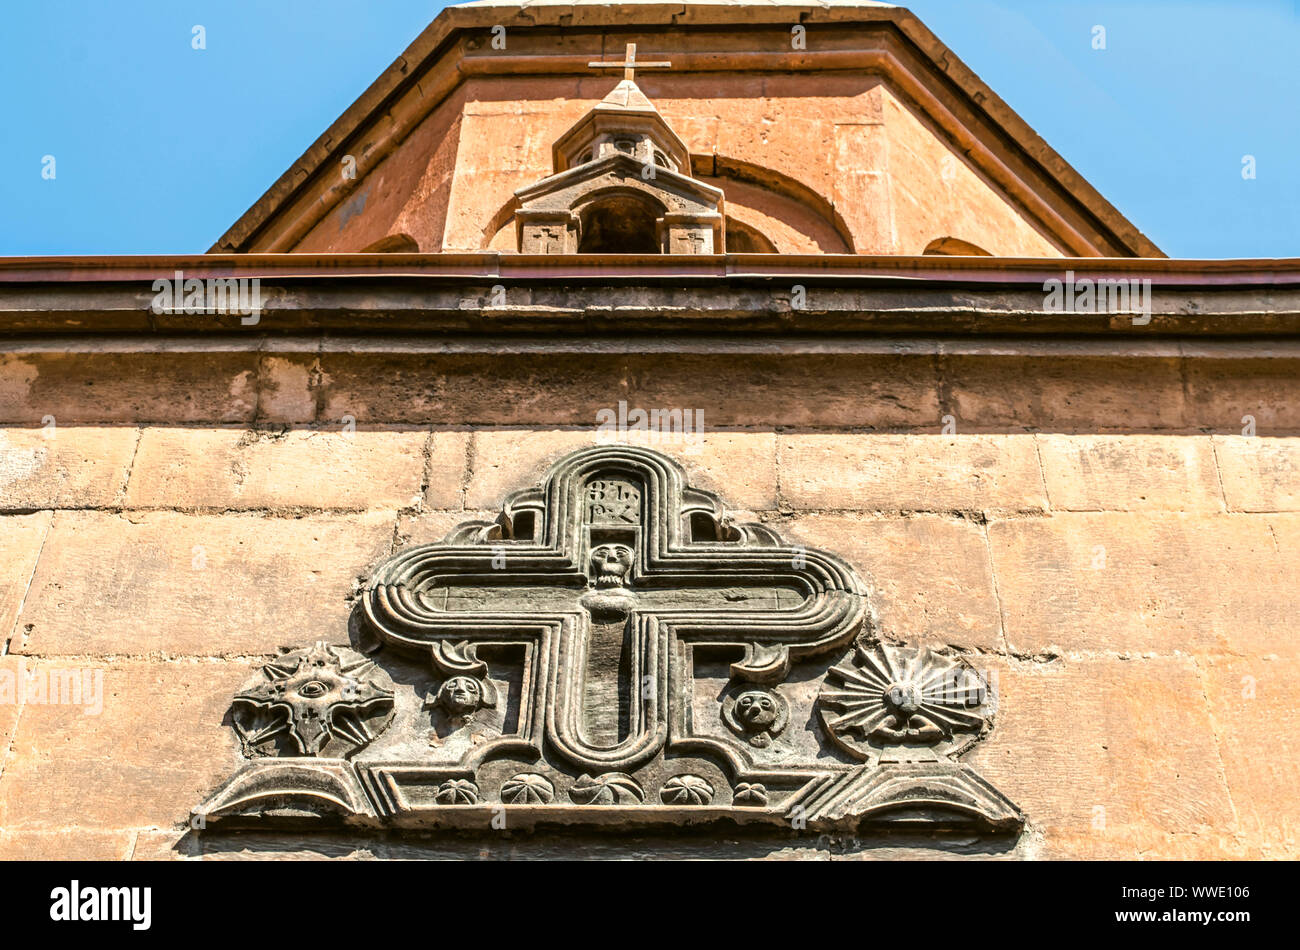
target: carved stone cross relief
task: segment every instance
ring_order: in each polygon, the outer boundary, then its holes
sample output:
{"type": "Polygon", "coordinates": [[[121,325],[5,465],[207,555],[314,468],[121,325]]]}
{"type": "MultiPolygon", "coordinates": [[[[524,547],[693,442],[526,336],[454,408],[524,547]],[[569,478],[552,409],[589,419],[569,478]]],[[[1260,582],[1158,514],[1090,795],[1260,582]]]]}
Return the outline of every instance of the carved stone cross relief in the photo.
{"type": "MultiPolygon", "coordinates": [[[[900,816],[1001,831],[1020,827],[1017,808],[956,758],[991,729],[993,698],[986,682],[962,660],[873,640],[864,587],[851,567],[830,553],[785,543],[763,524],[733,524],[716,497],[688,486],[677,463],[650,449],[616,445],[580,450],[556,462],[539,486],[509,496],[495,522],[466,522],[441,542],[402,550],[374,570],[358,604],[358,643],[382,669],[424,664],[436,680],[424,700],[368,673],[369,692],[349,694],[343,671],[318,688],[303,674],[301,688],[331,700],[312,707],[317,741],[256,749],[247,737],[283,733],[276,693],[251,684],[242,691],[245,751],[254,759],[199,808],[212,819],[266,822],[284,809],[362,824],[485,827],[493,806],[509,809],[514,828],[553,820],[589,827],[653,825],[689,819],[840,829],[900,816]],[[440,716],[445,740],[423,752],[414,731],[430,714],[440,716]]],[[[325,653],[311,653],[324,672],[363,668],[352,651],[325,653]]],[[[270,665],[262,676],[278,682],[287,670],[310,668],[293,655],[270,665]]]]}
{"type": "MultiPolygon", "coordinates": [[[[575,457],[551,479],[546,497],[526,496],[507,504],[507,518],[530,513],[543,535],[509,545],[427,545],[400,555],[377,575],[364,605],[378,638],[399,649],[426,652],[437,642],[526,643],[538,659],[534,704],[546,710],[543,729],[548,745],[574,765],[587,770],[632,770],[660,752],[669,738],[673,700],[683,692],[679,644],[748,646],[779,663],[847,641],[861,622],[865,605],[852,570],[831,556],[767,543],[707,542],[688,539],[678,470],[647,450],[632,448],[599,449],[575,457]]],[[[688,494],[698,517],[716,520],[716,514],[688,494]]]]}

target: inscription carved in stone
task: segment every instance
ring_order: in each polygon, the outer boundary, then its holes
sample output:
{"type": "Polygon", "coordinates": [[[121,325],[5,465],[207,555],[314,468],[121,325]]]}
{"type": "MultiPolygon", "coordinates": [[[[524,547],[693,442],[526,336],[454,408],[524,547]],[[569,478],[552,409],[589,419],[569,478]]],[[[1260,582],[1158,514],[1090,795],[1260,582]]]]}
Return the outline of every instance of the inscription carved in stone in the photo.
{"type": "Polygon", "coordinates": [[[509,496],[495,521],[464,523],[441,542],[402,550],[374,569],[358,601],[351,633],[368,661],[349,648],[319,646],[267,664],[257,689],[247,688],[235,699],[236,725],[249,755],[283,733],[294,739],[290,754],[257,756],[198,808],[209,823],[265,824],[290,814],[376,827],[487,828],[499,812],[510,829],[547,823],[609,830],[710,822],[819,830],[959,827],[987,831],[1017,830],[1024,821],[1015,806],[957,758],[992,728],[995,697],[988,681],[959,658],[878,640],[874,634],[863,584],[849,565],[827,552],[787,544],[766,525],[734,523],[715,496],[688,486],[677,463],[650,449],[616,445],[580,450],[556,462],[538,486],[509,496]],[[321,706],[304,678],[311,669],[339,703],[321,706]],[[342,677],[366,684],[344,703],[342,677]],[[293,700],[275,704],[279,689],[293,700]]]}

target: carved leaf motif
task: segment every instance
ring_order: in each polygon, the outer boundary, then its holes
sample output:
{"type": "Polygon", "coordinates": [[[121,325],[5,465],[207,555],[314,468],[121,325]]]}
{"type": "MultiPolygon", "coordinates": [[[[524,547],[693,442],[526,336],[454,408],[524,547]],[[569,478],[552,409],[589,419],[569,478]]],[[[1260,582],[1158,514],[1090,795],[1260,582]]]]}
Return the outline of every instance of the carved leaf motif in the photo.
{"type": "Polygon", "coordinates": [[[448,676],[469,675],[479,679],[487,678],[488,664],[477,657],[476,645],[464,640],[454,644],[443,642],[437,642],[432,645],[432,657],[435,667],[448,676]]]}
{"type": "Polygon", "coordinates": [[[752,783],[742,782],[737,784],[733,796],[733,804],[747,806],[765,806],[768,802],[768,794],[764,785],[760,783],[752,783]]]}
{"type": "Polygon", "coordinates": [[[501,800],[508,804],[550,804],[554,799],[555,794],[554,785],[545,777],[536,773],[521,773],[506,781],[501,788],[501,800]]]}
{"type": "Polygon", "coordinates": [[[733,676],[757,683],[768,685],[779,683],[785,679],[790,669],[790,656],[788,644],[763,644],[751,642],[745,645],[745,653],[742,660],[731,664],[731,672],[733,676]]]}
{"type": "Polygon", "coordinates": [[[644,792],[638,783],[630,776],[624,773],[611,772],[594,777],[584,774],[572,786],[569,793],[571,799],[577,804],[588,805],[638,804],[644,803],[644,792]]]}
{"type": "Polygon", "coordinates": [[[711,803],[715,794],[714,788],[702,777],[689,774],[685,774],[672,777],[666,781],[660,793],[661,801],[665,804],[688,805],[707,805],[711,803]]]}
{"type": "Polygon", "coordinates": [[[479,790],[476,784],[466,779],[457,779],[444,782],[439,788],[435,796],[435,801],[442,805],[473,805],[479,803],[479,790]]]}

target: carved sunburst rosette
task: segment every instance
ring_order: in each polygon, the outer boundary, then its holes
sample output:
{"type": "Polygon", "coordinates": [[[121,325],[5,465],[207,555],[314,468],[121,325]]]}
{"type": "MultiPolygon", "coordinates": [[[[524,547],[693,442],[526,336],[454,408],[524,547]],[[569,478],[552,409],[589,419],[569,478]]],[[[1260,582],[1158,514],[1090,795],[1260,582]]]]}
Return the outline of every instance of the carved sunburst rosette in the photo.
{"type": "Polygon", "coordinates": [[[855,645],[851,658],[828,671],[826,684],[818,696],[818,707],[826,732],[841,749],[862,760],[934,759],[955,757],[992,728],[994,701],[988,682],[964,661],[937,654],[926,647],[906,647],[883,643],[855,645]]]}

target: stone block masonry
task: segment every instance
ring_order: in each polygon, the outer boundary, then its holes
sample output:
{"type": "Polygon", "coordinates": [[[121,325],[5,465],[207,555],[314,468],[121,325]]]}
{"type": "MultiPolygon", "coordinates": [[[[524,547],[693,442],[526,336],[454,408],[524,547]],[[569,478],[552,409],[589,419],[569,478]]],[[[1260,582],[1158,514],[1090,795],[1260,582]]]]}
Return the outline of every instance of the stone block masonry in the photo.
{"type": "MultiPolygon", "coordinates": [[[[971,762],[1023,807],[1031,828],[1014,847],[1024,857],[1119,857],[1141,852],[1185,857],[1296,856],[1298,758],[1285,722],[1298,651],[1291,627],[1300,611],[1300,507],[1290,475],[1300,464],[1300,437],[997,432],[942,434],[937,426],[888,433],[768,424],[717,429],[659,450],[681,462],[691,479],[790,540],[839,552],[867,582],[880,634],[960,651],[980,669],[995,671],[1004,706],[999,727],[971,762]]],[[[187,812],[238,760],[237,744],[222,719],[232,688],[281,648],[318,639],[345,643],[355,582],[399,544],[436,539],[460,521],[491,516],[507,492],[536,483],[551,461],[599,439],[594,425],[396,425],[241,427],[164,425],[61,425],[51,437],[34,428],[4,429],[0,601],[5,649],[0,672],[95,670],[103,673],[103,711],[39,702],[0,704],[0,855],[168,858],[217,847],[188,834],[187,812]],[[89,783],[115,792],[88,797],[77,791],[89,783]]],[[[263,854],[302,849],[367,856],[397,845],[307,838],[262,842],[263,854]]],[[[789,853],[817,857],[825,845],[794,840],[789,853]]],[[[541,844],[515,841],[512,854],[543,850],[541,844]]]]}

